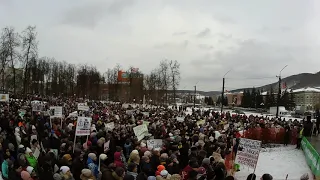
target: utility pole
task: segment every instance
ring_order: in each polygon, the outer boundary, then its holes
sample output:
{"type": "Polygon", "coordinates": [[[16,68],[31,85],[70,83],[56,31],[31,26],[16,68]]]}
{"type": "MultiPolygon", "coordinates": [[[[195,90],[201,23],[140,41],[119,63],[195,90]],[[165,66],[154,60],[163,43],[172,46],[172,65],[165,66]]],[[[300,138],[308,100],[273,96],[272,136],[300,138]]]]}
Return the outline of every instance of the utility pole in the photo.
{"type": "Polygon", "coordinates": [[[195,109],[196,99],[196,84],[194,87],[194,107],[195,109]]]}
{"type": "Polygon", "coordinates": [[[281,79],[282,81],[281,76],[281,72],[289,65],[287,65],[283,67],[279,73],[279,76],[276,76],[279,78],[278,87],[277,103],[277,105],[276,118],[278,118],[279,114],[279,109],[280,101],[281,87],[281,79]]]}
{"type": "Polygon", "coordinates": [[[280,99],[281,95],[280,97],[281,91],[281,76],[278,76],[279,80],[278,81],[278,88],[277,101],[277,105],[276,118],[278,118],[279,112],[280,99]]]}
{"type": "Polygon", "coordinates": [[[221,115],[223,111],[224,97],[224,90],[225,82],[225,78],[223,77],[222,91],[221,96],[221,115]]]}

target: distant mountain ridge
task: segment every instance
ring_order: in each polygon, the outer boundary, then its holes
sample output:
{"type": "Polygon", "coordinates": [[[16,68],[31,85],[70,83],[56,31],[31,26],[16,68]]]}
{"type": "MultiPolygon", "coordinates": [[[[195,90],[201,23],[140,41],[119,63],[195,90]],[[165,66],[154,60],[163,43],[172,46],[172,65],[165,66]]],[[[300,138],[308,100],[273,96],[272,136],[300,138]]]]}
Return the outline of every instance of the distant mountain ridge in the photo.
{"type": "MultiPolygon", "coordinates": [[[[282,79],[282,83],[285,83],[288,89],[298,89],[308,87],[320,87],[320,72],[316,72],[318,73],[302,73],[294,75],[292,75],[282,79]]],[[[279,89],[278,88],[278,81],[271,84],[265,85],[260,87],[256,87],[256,88],[261,90],[262,91],[269,91],[271,87],[275,90],[279,89]]],[[[251,88],[241,88],[237,89],[231,91],[233,92],[237,92],[242,91],[245,89],[253,89],[251,88]]]]}
{"type": "MultiPolygon", "coordinates": [[[[285,83],[288,89],[298,89],[308,87],[316,87],[320,88],[320,70],[319,72],[312,74],[314,73],[302,73],[294,75],[292,75],[282,79],[282,83],[285,83]]],[[[259,87],[254,87],[264,92],[265,91],[269,91],[271,87],[276,91],[278,88],[278,81],[276,82],[259,87]]],[[[198,94],[205,96],[213,96],[218,95],[222,92],[220,91],[197,91],[198,94]]],[[[193,94],[195,90],[177,90],[177,93],[181,93],[188,94],[188,93],[193,94]]],[[[251,90],[252,88],[253,87],[247,88],[241,88],[229,91],[232,92],[239,92],[245,90],[251,90]]]]}

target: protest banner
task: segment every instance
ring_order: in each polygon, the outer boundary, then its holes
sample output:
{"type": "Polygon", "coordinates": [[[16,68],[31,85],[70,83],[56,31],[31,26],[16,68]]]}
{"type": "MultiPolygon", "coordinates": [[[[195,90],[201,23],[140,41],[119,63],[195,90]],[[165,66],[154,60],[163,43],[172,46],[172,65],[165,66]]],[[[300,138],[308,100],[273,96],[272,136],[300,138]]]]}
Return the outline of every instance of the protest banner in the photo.
{"type": "Polygon", "coordinates": [[[114,122],[109,122],[111,123],[104,123],[106,130],[108,130],[112,131],[115,127],[114,122]]]}
{"type": "Polygon", "coordinates": [[[78,117],[77,121],[76,132],[76,136],[85,136],[90,135],[90,131],[92,118],[90,117],[78,117]]]}
{"type": "Polygon", "coordinates": [[[89,111],[90,108],[89,107],[87,104],[88,103],[78,103],[78,110],[85,111],[89,111]]]}
{"type": "Polygon", "coordinates": [[[236,164],[240,164],[246,166],[250,168],[255,169],[256,165],[258,161],[260,151],[261,147],[261,141],[253,140],[249,139],[241,138],[239,144],[237,153],[235,161],[236,164]]]}
{"type": "Polygon", "coordinates": [[[0,102],[9,102],[9,94],[0,94],[0,102]]]}
{"type": "Polygon", "coordinates": [[[147,140],[147,147],[150,148],[156,149],[157,148],[161,148],[163,144],[163,143],[162,139],[150,139],[152,140],[147,140]]]}
{"type": "Polygon", "coordinates": [[[50,107],[50,112],[49,110],[50,114],[51,119],[52,118],[57,117],[58,118],[62,118],[63,115],[62,110],[63,110],[62,106],[54,106],[50,107]]]}
{"type": "Polygon", "coordinates": [[[148,129],[146,124],[142,124],[142,125],[137,126],[133,128],[133,130],[138,139],[138,141],[142,140],[145,136],[147,133],[148,135],[148,129]]]}

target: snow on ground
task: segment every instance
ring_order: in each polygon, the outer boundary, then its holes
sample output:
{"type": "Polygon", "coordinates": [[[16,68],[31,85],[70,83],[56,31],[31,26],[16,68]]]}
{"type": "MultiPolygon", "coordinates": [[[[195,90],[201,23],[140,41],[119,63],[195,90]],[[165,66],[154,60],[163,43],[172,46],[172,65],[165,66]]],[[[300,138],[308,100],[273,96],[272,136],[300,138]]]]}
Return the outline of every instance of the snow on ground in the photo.
{"type": "MultiPolygon", "coordinates": [[[[255,174],[257,175],[258,180],[263,174],[267,173],[272,175],[274,180],[285,180],[288,173],[288,180],[299,180],[303,174],[308,173],[310,178],[313,177],[308,165],[307,165],[303,151],[295,149],[295,146],[290,146],[286,147],[282,147],[272,148],[265,148],[261,150],[255,174]]],[[[246,180],[247,176],[253,172],[253,169],[248,169],[247,167],[241,166],[240,171],[235,174],[235,177],[239,180],[246,180]]]]}

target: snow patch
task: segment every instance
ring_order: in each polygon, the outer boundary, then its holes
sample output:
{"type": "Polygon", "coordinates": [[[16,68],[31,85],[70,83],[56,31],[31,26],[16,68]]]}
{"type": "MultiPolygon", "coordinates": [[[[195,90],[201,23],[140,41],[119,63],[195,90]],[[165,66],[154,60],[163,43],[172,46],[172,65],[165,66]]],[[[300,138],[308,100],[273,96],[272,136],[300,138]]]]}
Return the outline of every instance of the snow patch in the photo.
{"type": "MultiPolygon", "coordinates": [[[[286,147],[282,146],[273,148],[265,148],[261,149],[257,166],[255,174],[257,175],[258,180],[263,174],[267,173],[272,175],[274,180],[285,180],[288,173],[288,180],[299,180],[303,174],[308,173],[309,177],[313,177],[312,173],[307,164],[305,158],[304,154],[302,150],[295,149],[295,146],[291,145],[286,147]]],[[[235,174],[235,177],[239,180],[245,180],[249,174],[253,173],[253,169],[249,169],[245,166],[241,166],[240,171],[235,174]]]]}

